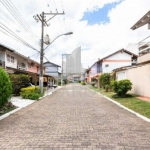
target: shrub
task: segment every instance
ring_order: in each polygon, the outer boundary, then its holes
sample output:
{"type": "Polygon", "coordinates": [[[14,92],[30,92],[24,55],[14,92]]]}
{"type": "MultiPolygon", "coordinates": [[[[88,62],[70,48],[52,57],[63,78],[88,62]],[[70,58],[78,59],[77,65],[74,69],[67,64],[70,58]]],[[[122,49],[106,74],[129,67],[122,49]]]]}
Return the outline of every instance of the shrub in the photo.
{"type": "Polygon", "coordinates": [[[10,97],[12,93],[12,87],[9,76],[8,76],[4,70],[0,67],[0,107],[3,107],[8,101],[8,100],[10,97]]]}
{"type": "Polygon", "coordinates": [[[82,86],[83,85],[85,85],[87,84],[83,81],[81,81],[82,86]]]}
{"type": "Polygon", "coordinates": [[[38,100],[42,95],[43,97],[44,91],[45,93],[46,88],[43,88],[43,93],[41,96],[39,87],[31,86],[33,87],[22,88],[20,94],[22,97],[23,98],[27,99],[38,100]]]}
{"type": "Polygon", "coordinates": [[[12,74],[11,73],[10,78],[12,85],[12,89],[13,89],[12,93],[15,95],[19,95],[19,94],[21,90],[21,88],[29,86],[29,80],[30,80],[28,75],[20,74],[12,74]]]}
{"type": "Polygon", "coordinates": [[[108,85],[109,87],[110,83],[110,79],[111,77],[109,73],[105,73],[100,76],[100,81],[101,87],[102,85],[105,89],[106,87],[104,86],[108,85]]]}
{"type": "Polygon", "coordinates": [[[110,86],[108,85],[109,84],[105,85],[105,90],[107,93],[110,86]]]}
{"type": "Polygon", "coordinates": [[[112,81],[111,84],[112,88],[115,93],[117,93],[117,95],[122,97],[125,96],[125,95],[128,91],[132,89],[132,82],[131,84],[130,80],[126,79],[124,80],[116,81],[112,81]]]}

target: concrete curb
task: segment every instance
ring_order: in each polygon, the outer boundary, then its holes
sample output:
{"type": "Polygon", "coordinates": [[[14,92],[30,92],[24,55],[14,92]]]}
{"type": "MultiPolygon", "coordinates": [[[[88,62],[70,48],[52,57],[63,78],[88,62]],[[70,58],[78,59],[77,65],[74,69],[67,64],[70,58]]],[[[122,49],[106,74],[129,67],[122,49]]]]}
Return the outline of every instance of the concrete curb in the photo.
{"type": "Polygon", "coordinates": [[[20,110],[21,109],[23,108],[17,108],[13,110],[1,116],[0,115],[0,120],[1,120],[16,112],[20,110]]]}
{"type": "Polygon", "coordinates": [[[40,97],[39,100],[45,97],[50,95],[61,88],[63,87],[59,87],[53,91],[51,91],[43,96],[44,97],[40,97]]]}
{"type": "Polygon", "coordinates": [[[95,91],[91,89],[90,90],[96,93],[110,101],[122,108],[133,114],[142,119],[145,121],[150,122],[150,119],[132,110],[124,106],[117,102],[106,96],[95,91]]]}
{"type": "MultiPolygon", "coordinates": [[[[21,109],[26,107],[34,103],[34,102],[30,104],[29,105],[17,108],[1,116],[0,115],[0,120],[1,120],[7,117],[12,114],[13,114],[21,109]]],[[[63,87],[58,87],[58,89],[56,89],[53,91],[48,93],[42,97],[39,98],[39,100],[45,97],[50,95],[54,92],[60,89],[61,88],[63,87]]],[[[35,102],[36,102],[36,101],[35,100],[35,102]]]]}

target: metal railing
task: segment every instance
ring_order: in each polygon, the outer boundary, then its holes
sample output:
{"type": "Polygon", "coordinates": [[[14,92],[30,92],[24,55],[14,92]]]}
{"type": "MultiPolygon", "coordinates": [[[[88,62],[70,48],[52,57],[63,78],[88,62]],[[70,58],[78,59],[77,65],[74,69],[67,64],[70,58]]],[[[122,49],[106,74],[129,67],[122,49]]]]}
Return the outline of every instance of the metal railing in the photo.
{"type": "Polygon", "coordinates": [[[150,36],[147,37],[141,41],[139,43],[139,53],[146,51],[150,49],[150,36]]]}

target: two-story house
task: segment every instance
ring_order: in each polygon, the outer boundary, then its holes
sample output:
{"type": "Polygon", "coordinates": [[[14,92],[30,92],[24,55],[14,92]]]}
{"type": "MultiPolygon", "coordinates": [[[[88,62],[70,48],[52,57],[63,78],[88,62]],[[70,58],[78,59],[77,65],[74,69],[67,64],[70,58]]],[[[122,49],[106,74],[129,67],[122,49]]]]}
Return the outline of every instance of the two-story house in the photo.
{"type": "Polygon", "coordinates": [[[122,50],[119,50],[101,59],[97,59],[99,60],[95,62],[87,71],[88,77],[86,77],[86,79],[87,83],[92,81],[92,79],[96,79],[98,82],[98,87],[100,83],[99,82],[100,75],[103,73],[110,73],[116,68],[120,67],[127,66],[131,65],[136,64],[137,59],[137,55],[134,54],[124,49],[120,49],[122,50]]]}
{"type": "MultiPolygon", "coordinates": [[[[132,93],[143,96],[148,97],[150,97],[150,91],[149,93],[150,85],[150,36],[139,42],[139,56],[137,60],[137,64],[133,66],[129,66],[118,68],[112,71],[117,74],[116,75],[116,80],[128,79],[133,83],[131,92],[132,93]]],[[[130,28],[133,30],[134,30],[146,24],[148,24],[148,29],[150,29],[150,11],[149,11],[136,23],[130,28]]]]}
{"type": "MultiPolygon", "coordinates": [[[[4,68],[7,73],[24,74],[28,74],[30,77],[31,82],[36,85],[39,83],[39,76],[40,64],[37,62],[31,59],[30,58],[23,55],[8,47],[2,44],[0,44],[0,66],[4,68]]],[[[45,74],[45,67],[43,68],[44,82],[47,82],[49,76],[50,78],[51,76],[45,74]]]]}
{"type": "Polygon", "coordinates": [[[50,81],[54,84],[56,84],[57,80],[60,79],[61,75],[61,66],[58,65],[48,61],[43,64],[43,65],[45,68],[45,74],[53,77],[54,78],[49,78],[49,82],[50,81]]]}

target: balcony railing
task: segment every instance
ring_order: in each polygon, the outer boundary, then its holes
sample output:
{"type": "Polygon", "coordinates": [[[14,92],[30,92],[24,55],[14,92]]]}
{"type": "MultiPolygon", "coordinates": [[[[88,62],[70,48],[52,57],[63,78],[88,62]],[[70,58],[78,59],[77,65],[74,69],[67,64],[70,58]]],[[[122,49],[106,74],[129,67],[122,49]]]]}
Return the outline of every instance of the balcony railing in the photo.
{"type": "Polygon", "coordinates": [[[3,68],[5,68],[5,61],[0,60],[0,66],[3,68]]]}
{"type": "Polygon", "coordinates": [[[150,36],[148,36],[148,37],[139,42],[139,54],[143,54],[148,53],[150,52],[150,36]]]}
{"type": "Polygon", "coordinates": [[[27,70],[27,67],[26,66],[18,65],[17,64],[17,69],[23,70],[27,70]]]}

